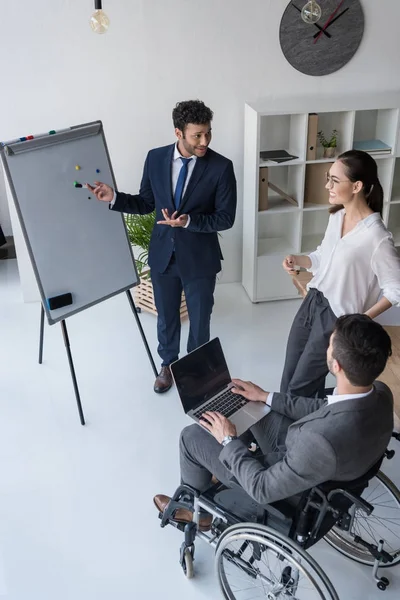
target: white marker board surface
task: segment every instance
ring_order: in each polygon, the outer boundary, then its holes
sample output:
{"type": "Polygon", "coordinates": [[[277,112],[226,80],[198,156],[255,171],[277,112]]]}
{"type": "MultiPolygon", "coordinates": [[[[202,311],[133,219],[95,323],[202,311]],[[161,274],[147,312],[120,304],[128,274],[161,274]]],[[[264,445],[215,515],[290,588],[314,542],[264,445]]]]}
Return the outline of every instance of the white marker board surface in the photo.
{"type": "Polygon", "coordinates": [[[104,300],[129,289],[140,282],[122,214],[110,211],[108,203],[98,202],[86,187],[75,187],[75,181],[78,185],[100,180],[116,188],[114,177],[101,121],[97,121],[61,131],[2,143],[0,153],[12,193],[49,323],[53,324],[104,300]],[[73,303],[53,310],[49,306],[49,299],[71,293],[73,303]]]}

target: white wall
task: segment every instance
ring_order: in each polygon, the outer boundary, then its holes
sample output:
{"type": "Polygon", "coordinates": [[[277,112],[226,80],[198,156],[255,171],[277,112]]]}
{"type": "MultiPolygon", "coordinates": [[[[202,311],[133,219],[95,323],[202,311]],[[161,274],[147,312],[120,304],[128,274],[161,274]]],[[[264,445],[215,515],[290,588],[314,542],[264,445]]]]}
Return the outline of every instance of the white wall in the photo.
{"type": "MultiPolygon", "coordinates": [[[[225,256],[224,281],[241,280],[241,243],[243,128],[244,102],[275,96],[304,94],[328,96],[332,94],[392,90],[399,86],[400,37],[397,30],[400,17],[400,0],[363,0],[366,20],[366,29],[362,45],[353,59],[345,68],[330,76],[314,78],[300,74],[285,61],[279,46],[279,22],[289,0],[103,0],[104,8],[111,19],[111,28],[105,36],[95,36],[87,24],[94,5],[93,0],[10,0],[2,3],[0,69],[2,92],[0,96],[0,138],[5,139],[98,119],[103,120],[119,188],[134,191],[139,185],[144,157],[149,148],[174,141],[170,112],[176,100],[202,98],[215,111],[213,148],[234,160],[239,189],[239,206],[235,228],[223,234],[223,249],[225,256]]],[[[25,299],[32,299],[36,292],[23,280],[25,299]]],[[[17,227],[12,213],[13,228],[17,227]]]]}

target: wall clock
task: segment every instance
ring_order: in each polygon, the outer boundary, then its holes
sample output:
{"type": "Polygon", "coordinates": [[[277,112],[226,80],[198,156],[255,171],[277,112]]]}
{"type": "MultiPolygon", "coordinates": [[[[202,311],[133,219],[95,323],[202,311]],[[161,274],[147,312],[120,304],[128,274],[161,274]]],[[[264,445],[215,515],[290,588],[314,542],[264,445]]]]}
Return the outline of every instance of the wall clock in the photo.
{"type": "Polygon", "coordinates": [[[293,67],[304,74],[315,76],[327,75],[338,70],[348,63],[354,55],[362,40],[364,29],[364,13],[359,0],[317,0],[322,10],[322,16],[318,23],[310,24],[305,23],[301,17],[301,11],[307,0],[291,0],[285,10],[281,20],[280,29],[280,43],[284,56],[293,67]]]}

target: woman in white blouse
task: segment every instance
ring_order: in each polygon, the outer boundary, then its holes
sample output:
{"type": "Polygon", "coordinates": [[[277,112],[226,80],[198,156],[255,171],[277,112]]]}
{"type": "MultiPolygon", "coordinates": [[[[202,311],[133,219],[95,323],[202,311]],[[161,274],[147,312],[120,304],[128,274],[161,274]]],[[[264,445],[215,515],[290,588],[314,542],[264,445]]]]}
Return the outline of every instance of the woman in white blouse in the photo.
{"type": "Polygon", "coordinates": [[[323,397],[327,372],[326,352],[336,319],[343,314],[364,313],[373,319],[393,305],[400,306],[400,259],[394,246],[391,233],[387,230],[381,218],[383,206],[383,190],[378,178],[376,162],[368,153],[352,150],[340,155],[327,174],[326,188],[329,192],[330,217],[323,241],[316,251],[307,256],[288,255],[283,262],[283,268],[291,274],[298,267],[306,268],[314,275],[308,286],[308,293],[295,317],[288,339],[285,363],[281,384],[281,392],[309,397],[317,395],[323,397]]]}

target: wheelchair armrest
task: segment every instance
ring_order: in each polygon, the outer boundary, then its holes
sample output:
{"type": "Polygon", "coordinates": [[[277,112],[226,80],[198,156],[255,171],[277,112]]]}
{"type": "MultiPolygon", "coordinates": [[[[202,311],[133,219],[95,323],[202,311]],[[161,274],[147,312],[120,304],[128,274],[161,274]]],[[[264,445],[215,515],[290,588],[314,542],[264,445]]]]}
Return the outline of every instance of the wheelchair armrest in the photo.
{"type": "Polygon", "coordinates": [[[337,495],[341,495],[350,500],[355,506],[364,510],[367,515],[369,515],[373,512],[374,508],[372,505],[360,497],[353,494],[343,489],[335,489],[328,493],[327,498],[329,504],[333,498],[337,495]]]}

